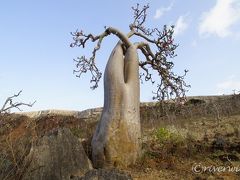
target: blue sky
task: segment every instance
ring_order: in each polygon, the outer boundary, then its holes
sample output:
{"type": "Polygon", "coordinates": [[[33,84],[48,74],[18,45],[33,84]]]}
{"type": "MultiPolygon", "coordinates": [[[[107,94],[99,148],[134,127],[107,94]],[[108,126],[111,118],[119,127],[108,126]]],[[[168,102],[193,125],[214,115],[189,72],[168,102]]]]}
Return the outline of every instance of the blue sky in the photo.
{"type": "MultiPolygon", "coordinates": [[[[45,109],[62,109],[81,110],[103,105],[103,86],[101,81],[98,89],[91,91],[89,82],[90,78],[87,74],[79,79],[72,74],[74,67],[73,58],[90,53],[92,45],[83,50],[79,48],[70,48],[71,38],[70,32],[79,29],[96,34],[100,33],[104,30],[104,26],[114,26],[127,34],[128,26],[132,21],[132,14],[131,7],[137,3],[150,5],[147,22],[148,26],[161,28],[165,24],[170,25],[175,23],[175,39],[179,46],[177,50],[178,57],[174,58],[176,72],[182,73],[184,69],[190,70],[185,81],[192,86],[187,95],[200,95],[231,94],[233,89],[240,90],[239,52],[240,36],[240,0],[204,0],[200,1],[190,0],[175,0],[129,1],[125,0],[119,1],[103,0],[99,1],[95,0],[82,1],[78,0],[43,0],[39,1],[23,0],[9,0],[0,2],[0,104],[2,104],[5,98],[23,89],[22,95],[18,100],[28,102],[37,101],[33,108],[22,108],[26,111],[45,109]]],[[[102,43],[102,49],[97,53],[96,61],[103,71],[112,48],[117,41],[117,37],[109,37],[102,43]]],[[[150,101],[154,88],[146,82],[141,88],[141,101],[150,101]]]]}

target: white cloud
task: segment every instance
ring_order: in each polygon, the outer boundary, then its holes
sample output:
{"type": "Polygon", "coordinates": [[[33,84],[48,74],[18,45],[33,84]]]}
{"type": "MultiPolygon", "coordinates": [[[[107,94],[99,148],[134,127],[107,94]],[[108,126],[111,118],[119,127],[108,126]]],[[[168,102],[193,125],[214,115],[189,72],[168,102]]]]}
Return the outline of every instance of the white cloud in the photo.
{"type": "Polygon", "coordinates": [[[173,6],[174,3],[173,2],[167,7],[162,7],[156,10],[154,17],[154,19],[159,19],[162,15],[163,17],[163,14],[171,10],[173,6]]]}
{"type": "Polygon", "coordinates": [[[220,37],[226,37],[232,34],[231,27],[235,24],[240,21],[240,1],[238,0],[217,0],[217,1],[214,7],[207,12],[204,12],[202,15],[201,21],[199,25],[199,34],[202,35],[207,35],[214,34],[220,37]]]}
{"type": "Polygon", "coordinates": [[[236,76],[232,76],[230,77],[226,80],[217,84],[217,93],[220,94],[228,94],[233,93],[233,90],[240,91],[240,79],[238,80],[234,77],[236,76]]]}
{"type": "Polygon", "coordinates": [[[180,16],[177,20],[175,25],[174,32],[175,36],[176,36],[183,33],[188,27],[187,16],[180,16]]]}

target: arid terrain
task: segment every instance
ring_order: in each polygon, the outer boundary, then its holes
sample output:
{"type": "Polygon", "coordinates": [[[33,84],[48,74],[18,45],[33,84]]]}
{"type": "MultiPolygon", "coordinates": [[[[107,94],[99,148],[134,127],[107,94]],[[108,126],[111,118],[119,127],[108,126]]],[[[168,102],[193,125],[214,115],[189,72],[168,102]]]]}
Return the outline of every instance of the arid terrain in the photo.
{"type": "MultiPolygon", "coordinates": [[[[135,179],[153,180],[162,179],[240,179],[240,95],[235,95],[226,96],[196,97],[188,97],[188,101],[184,104],[175,104],[171,102],[157,103],[141,103],[142,145],[143,151],[142,156],[135,165],[121,170],[135,179]]],[[[91,155],[90,141],[98,120],[101,113],[101,108],[97,108],[80,112],[54,111],[45,111],[32,113],[2,114],[0,117],[0,179],[22,179],[28,171],[29,164],[30,162],[26,160],[32,145],[42,138],[50,133],[62,128],[66,128],[70,129],[71,133],[81,141],[87,155],[91,159],[91,155]]]]}

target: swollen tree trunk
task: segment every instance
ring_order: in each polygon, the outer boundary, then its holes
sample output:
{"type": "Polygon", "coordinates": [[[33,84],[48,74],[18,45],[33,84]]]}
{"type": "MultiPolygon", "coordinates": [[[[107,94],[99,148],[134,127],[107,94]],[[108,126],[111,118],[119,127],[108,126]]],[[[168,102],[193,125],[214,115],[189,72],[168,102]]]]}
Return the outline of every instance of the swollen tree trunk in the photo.
{"type": "Polygon", "coordinates": [[[120,43],[119,42],[113,50],[106,67],[104,77],[104,106],[103,111],[92,140],[92,157],[93,163],[96,168],[105,167],[118,166],[122,167],[134,164],[140,153],[141,147],[140,143],[141,131],[140,125],[139,98],[140,91],[139,82],[139,65],[136,47],[132,45],[128,48],[125,55],[124,54],[120,43]]]}

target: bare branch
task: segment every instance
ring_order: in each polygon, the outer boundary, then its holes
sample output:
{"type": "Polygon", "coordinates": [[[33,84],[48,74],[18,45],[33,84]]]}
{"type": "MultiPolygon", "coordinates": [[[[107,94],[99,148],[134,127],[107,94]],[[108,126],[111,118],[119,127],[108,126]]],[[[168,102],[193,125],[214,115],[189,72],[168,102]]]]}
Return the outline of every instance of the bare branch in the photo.
{"type": "Polygon", "coordinates": [[[153,100],[154,99],[162,100],[174,97],[176,98],[185,97],[185,93],[190,86],[184,82],[184,77],[186,76],[187,70],[185,70],[183,75],[179,76],[174,73],[172,69],[175,64],[167,59],[176,57],[175,50],[178,46],[178,45],[174,43],[173,35],[174,31],[174,25],[169,28],[166,26],[164,26],[162,31],[157,28],[150,29],[145,27],[144,24],[146,20],[147,14],[146,12],[149,6],[143,6],[142,10],[139,9],[139,3],[137,6],[132,8],[134,12],[134,19],[132,24],[130,24],[130,32],[128,33],[128,37],[137,36],[145,40],[147,42],[142,42],[136,43],[136,47],[141,50],[146,59],[138,63],[141,68],[145,72],[141,74],[140,78],[144,78],[145,81],[150,81],[154,84],[153,76],[150,70],[157,72],[157,73],[160,78],[157,85],[157,90],[154,94],[153,100]],[[155,48],[155,52],[151,51],[155,48]]]}
{"type": "Polygon", "coordinates": [[[31,107],[35,104],[36,101],[35,101],[32,103],[15,102],[12,100],[15,98],[19,96],[20,96],[20,95],[22,92],[22,90],[20,91],[16,94],[15,94],[12,96],[8,97],[5,101],[5,102],[0,110],[0,114],[2,113],[6,113],[10,112],[10,110],[15,108],[19,110],[19,111],[23,111],[19,108],[22,106],[26,106],[31,107]]]}
{"type": "Polygon", "coordinates": [[[76,62],[76,70],[72,71],[75,73],[79,73],[75,76],[80,77],[81,77],[82,73],[86,73],[86,72],[90,71],[92,75],[92,80],[91,78],[90,83],[94,83],[94,85],[90,88],[94,89],[98,87],[98,82],[100,81],[102,74],[98,68],[97,69],[95,61],[96,53],[101,47],[102,40],[106,37],[112,34],[116,35],[123,43],[125,47],[123,48],[127,49],[130,45],[131,47],[131,43],[128,39],[128,37],[118,30],[112,27],[110,27],[105,29],[105,30],[102,34],[95,36],[91,34],[86,35],[82,32],[84,31],[77,31],[70,34],[73,36],[73,40],[74,42],[70,44],[70,47],[82,47],[84,48],[87,41],[90,40],[93,42],[97,41],[97,45],[95,47],[92,52],[92,56],[88,59],[84,56],[79,57],[73,60],[76,62]]]}
{"type": "Polygon", "coordinates": [[[131,45],[130,38],[134,36],[144,40],[133,44],[144,54],[145,60],[139,62],[139,65],[143,71],[143,73],[140,72],[140,77],[142,83],[142,79],[149,81],[153,84],[156,82],[153,78],[153,74],[157,74],[159,78],[157,85],[157,89],[154,93],[154,99],[162,100],[168,98],[181,98],[185,97],[185,93],[190,86],[185,83],[184,78],[186,76],[187,70],[185,70],[183,75],[179,76],[173,72],[174,63],[167,58],[173,58],[176,56],[175,51],[178,46],[179,45],[174,43],[173,35],[174,31],[174,26],[168,27],[165,25],[161,31],[157,28],[146,28],[144,25],[146,21],[147,17],[147,11],[150,5],[146,5],[141,8],[138,3],[136,7],[132,7],[134,20],[129,26],[130,32],[125,35],[118,30],[114,28],[110,27],[105,29],[103,33],[97,36],[93,36],[92,34],[85,35],[83,31],[72,33],[73,39],[74,42],[69,46],[74,47],[76,46],[84,48],[87,41],[90,40],[93,42],[97,41],[97,44],[92,53],[92,56],[89,60],[83,56],[74,61],[78,62],[76,63],[77,70],[73,71],[78,73],[77,77],[80,77],[82,73],[91,72],[92,76],[91,82],[95,83],[92,88],[94,89],[98,87],[98,83],[102,75],[102,74],[96,66],[95,61],[96,52],[100,49],[102,40],[108,35],[113,34],[119,37],[122,42],[123,46],[123,51],[126,52],[126,49],[131,45]]]}
{"type": "Polygon", "coordinates": [[[149,5],[142,6],[144,7],[140,10],[139,4],[138,3],[136,7],[132,7],[132,9],[134,13],[134,19],[133,23],[129,25],[130,30],[131,30],[129,34],[127,35],[131,36],[132,32],[134,35],[134,32],[140,32],[148,36],[151,36],[154,31],[156,30],[148,28],[142,25],[145,23],[147,16],[147,11],[149,7],[149,5]]]}

